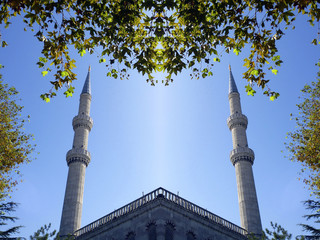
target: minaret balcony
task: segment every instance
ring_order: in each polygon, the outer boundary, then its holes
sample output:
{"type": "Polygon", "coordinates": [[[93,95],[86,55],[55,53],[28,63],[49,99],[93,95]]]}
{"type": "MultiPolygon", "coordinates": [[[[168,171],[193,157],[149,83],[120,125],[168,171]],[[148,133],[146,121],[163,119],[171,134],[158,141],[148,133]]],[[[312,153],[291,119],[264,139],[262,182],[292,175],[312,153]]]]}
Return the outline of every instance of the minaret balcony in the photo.
{"type": "Polygon", "coordinates": [[[253,164],[255,156],[253,150],[247,147],[238,147],[234,149],[230,152],[230,159],[233,165],[235,165],[236,162],[241,161],[247,161],[253,164]]]}
{"type": "Polygon", "coordinates": [[[231,129],[237,126],[241,126],[245,128],[246,130],[248,122],[248,121],[247,117],[243,114],[239,113],[235,113],[233,114],[227,119],[227,123],[230,130],[233,130],[231,129]]]}
{"type": "Polygon", "coordinates": [[[77,149],[73,148],[67,152],[66,159],[68,165],[73,162],[83,162],[87,167],[90,162],[91,158],[90,152],[86,150],[81,148],[77,149]]]}
{"type": "Polygon", "coordinates": [[[83,115],[85,114],[81,115],[78,115],[74,117],[72,122],[73,128],[74,130],[79,127],[83,127],[89,129],[87,130],[91,131],[93,125],[93,121],[91,117],[87,115],[83,115]]]}

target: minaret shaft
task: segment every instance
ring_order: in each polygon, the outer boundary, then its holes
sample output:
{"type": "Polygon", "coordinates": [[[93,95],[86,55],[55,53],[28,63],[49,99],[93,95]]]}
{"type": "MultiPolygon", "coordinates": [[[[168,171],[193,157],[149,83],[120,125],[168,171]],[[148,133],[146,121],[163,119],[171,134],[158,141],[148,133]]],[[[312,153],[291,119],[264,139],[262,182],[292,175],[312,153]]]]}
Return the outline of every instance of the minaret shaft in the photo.
{"type": "Polygon", "coordinates": [[[73,234],[73,232],[80,228],[81,224],[82,209],[83,203],[84,184],[85,178],[86,165],[81,162],[74,162],[69,165],[69,168],[66,188],[63,208],[60,227],[60,235],[61,237],[65,236],[69,234],[73,234]]]}
{"type": "Polygon", "coordinates": [[[227,122],[232,135],[233,145],[233,149],[230,154],[231,161],[235,168],[237,185],[239,206],[240,212],[241,226],[249,232],[258,235],[262,235],[262,229],[260,215],[254,180],[252,166],[254,159],[254,153],[248,146],[246,131],[248,121],[246,116],[242,114],[240,97],[230,69],[229,95],[230,113],[231,114],[227,122]]]}
{"type": "Polygon", "coordinates": [[[84,114],[89,116],[90,112],[91,100],[91,95],[87,93],[85,94],[81,94],[80,98],[80,102],[79,107],[78,115],[80,115],[84,114]]]}
{"type": "Polygon", "coordinates": [[[236,94],[237,93],[229,93],[232,94],[229,98],[230,108],[230,114],[232,115],[236,113],[240,113],[240,114],[242,113],[241,106],[240,98],[238,98],[234,96],[231,96],[236,94]]]}
{"type": "Polygon", "coordinates": [[[82,131],[78,130],[78,131],[76,130],[74,135],[73,144],[73,148],[82,148],[87,149],[88,143],[88,141],[89,131],[87,130],[82,131]]]}
{"type": "Polygon", "coordinates": [[[231,131],[232,135],[233,144],[233,148],[242,147],[247,147],[248,145],[246,134],[246,129],[244,128],[239,127],[238,129],[233,128],[231,131]]]}
{"type": "Polygon", "coordinates": [[[80,96],[80,99],[78,115],[74,117],[72,123],[74,131],[74,136],[72,149],[68,151],[66,158],[69,168],[67,181],[64,201],[60,227],[60,236],[63,240],[68,234],[72,234],[81,227],[81,220],[83,200],[85,176],[86,168],[90,161],[90,155],[87,150],[89,133],[93,125],[93,122],[89,115],[90,115],[91,94],[90,93],[90,71],[88,74],[84,87],[80,96]]]}
{"type": "Polygon", "coordinates": [[[262,229],[259,210],[257,198],[252,170],[252,166],[250,162],[240,161],[235,164],[236,177],[238,193],[238,197],[240,213],[241,222],[241,226],[250,232],[259,235],[262,233],[262,229]]]}

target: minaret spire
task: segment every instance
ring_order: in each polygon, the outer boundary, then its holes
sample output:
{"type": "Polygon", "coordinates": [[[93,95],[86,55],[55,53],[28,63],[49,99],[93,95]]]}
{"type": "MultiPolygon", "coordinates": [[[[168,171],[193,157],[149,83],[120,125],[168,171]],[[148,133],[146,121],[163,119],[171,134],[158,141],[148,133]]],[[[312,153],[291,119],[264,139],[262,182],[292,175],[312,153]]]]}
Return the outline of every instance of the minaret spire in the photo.
{"type": "Polygon", "coordinates": [[[90,71],[90,66],[80,97],[80,101],[78,115],[74,117],[72,123],[74,131],[74,136],[72,149],[67,152],[66,159],[69,168],[67,181],[64,201],[60,227],[60,236],[62,239],[69,234],[73,234],[76,230],[80,228],[81,222],[82,206],[83,202],[84,184],[86,167],[87,167],[91,159],[90,154],[87,150],[89,133],[93,125],[93,121],[90,116],[91,94],[90,71]]]}
{"type": "Polygon", "coordinates": [[[86,79],[82,90],[81,94],[87,93],[91,95],[91,81],[90,76],[91,66],[89,66],[89,67],[86,79]]]}
{"type": "Polygon", "coordinates": [[[241,226],[249,232],[258,235],[262,235],[262,229],[260,215],[253,174],[252,167],[254,160],[254,153],[248,146],[246,131],[248,120],[246,116],[242,114],[240,96],[232,74],[231,67],[229,66],[230,75],[229,82],[229,93],[230,115],[227,122],[229,128],[232,133],[233,149],[230,154],[230,159],[235,168],[236,173],[238,196],[239,206],[240,210],[241,226]]]}
{"type": "Polygon", "coordinates": [[[229,76],[230,74],[229,81],[229,94],[233,92],[237,92],[238,94],[238,90],[235,82],[234,79],[231,69],[231,67],[229,64],[229,76]]]}

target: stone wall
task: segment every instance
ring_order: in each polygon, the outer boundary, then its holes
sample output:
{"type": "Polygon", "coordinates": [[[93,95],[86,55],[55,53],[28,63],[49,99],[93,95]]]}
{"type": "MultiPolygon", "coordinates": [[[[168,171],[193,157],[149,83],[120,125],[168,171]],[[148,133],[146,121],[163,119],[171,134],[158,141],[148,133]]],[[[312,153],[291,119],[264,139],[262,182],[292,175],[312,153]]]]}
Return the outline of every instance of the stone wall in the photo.
{"type": "Polygon", "coordinates": [[[118,217],[109,222],[98,227],[93,230],[81,235],[77,237],[77,240],[133,240],[190,240],[194,239],[209,240],[241,240],[247,239],[245,235],[243,235],[211,220],[206,217],[201,216],[180,206],[169,201],[163,197],[159,196],[154,200],[144,205],[127,214],[118,217]]]}

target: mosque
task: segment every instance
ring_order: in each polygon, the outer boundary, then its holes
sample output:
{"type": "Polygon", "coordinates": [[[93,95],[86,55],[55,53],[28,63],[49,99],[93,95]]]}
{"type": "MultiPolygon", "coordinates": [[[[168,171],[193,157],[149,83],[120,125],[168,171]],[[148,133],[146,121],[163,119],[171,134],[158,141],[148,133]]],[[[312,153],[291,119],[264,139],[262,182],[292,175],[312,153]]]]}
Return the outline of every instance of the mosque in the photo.
{"type": "Polygon", "coordinates": [[[232,134],[233,148],[230,154],[230,160],[235,168],[237,185],[239,207],[240,211],[241,227],[236,225],[217,215],[161,187],[141,197],[81,228],[81,219],[86,168],[89,164],[91,159],[90,154],[87,149],[89,133],[93,125],[93,121],[90,115],[91,95],[90,66],[81,94],[78,115],[74,117],[72,123],[74,131],[73,148],[66,154],[66,160],[69,168],[67,180],[60,227],[60,237],[63,239],[72,234],[76,239],[83,240],[193,240],[237,240],[248,239],[248,234],[261,235],[262,229],[257,197],[255,187],[252,167],[254,160],[254,152],[248,146],[246,131],[248,120],[246,116],[242,114],[240,97],[230,66],[229,87],[230,116],[227,120],[227,124],[232,134]]]}

